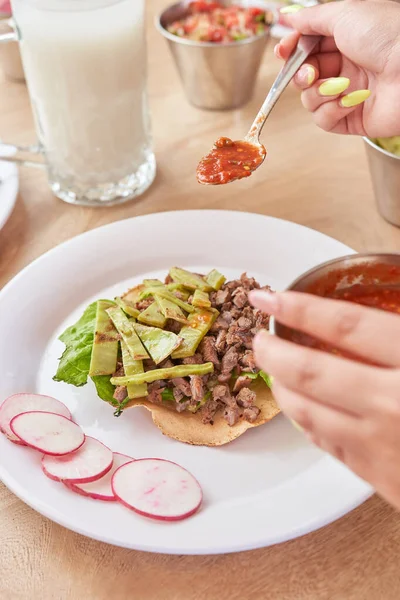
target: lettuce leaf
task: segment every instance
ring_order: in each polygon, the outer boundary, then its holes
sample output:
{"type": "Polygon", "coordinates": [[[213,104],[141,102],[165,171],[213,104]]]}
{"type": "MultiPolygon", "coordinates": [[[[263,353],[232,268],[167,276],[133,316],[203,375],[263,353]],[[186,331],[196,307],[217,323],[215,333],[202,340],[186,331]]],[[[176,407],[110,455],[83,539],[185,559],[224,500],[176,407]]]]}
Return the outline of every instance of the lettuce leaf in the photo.
{"type": "Polygon", "coordinates": [[[110,381],[111,377],[110,375],[103,375],[99,376],[95,376],[91,377],[92,380],[96,388],[97,393],[100,398],[116,407],[120,407],[120,402],[113,397],[116,387],[112,385],[110,381]]]}
{"type": "MultiPolygon", "coordinates": [[[[96,315],[97,301],[88,306],[79,320],[73,325],[69,327],[61,334],[59,338],[65,345],[65,349],[59,361],[57,372],[53,379],[58,382],[64,382],[75,386],[80,387],[86,384],[88,379],[94,334],[96,315]]],[[[110,382],[110,376],[97,376],[92,378],[95,385],[98,396],[104,400],[116,406],[120,405],[113,397],[115,389],[110,382]]]]}
{"type": "Polygon", "coordinates": [[[79,387],[87,384],[94,335],[97,301],[88,306],[82,316],[76,323],[65,330],[59,338],[66,346],[64,351],[59,361],[57,372],[53,379],[58,382],[64,382],[79,387]]]}
{"type": "Polygon", "coordinates": [[[272,376],[270,376],[265,372],[261,370],[260,371],[256,373],[246,372],[241,372],[241,376],[243,376],[244,375],[250,379],[255,380],[259,378],[257,377],[261,377],[267,386],[271,389],[272,387],[273,380],[272,376]]]}

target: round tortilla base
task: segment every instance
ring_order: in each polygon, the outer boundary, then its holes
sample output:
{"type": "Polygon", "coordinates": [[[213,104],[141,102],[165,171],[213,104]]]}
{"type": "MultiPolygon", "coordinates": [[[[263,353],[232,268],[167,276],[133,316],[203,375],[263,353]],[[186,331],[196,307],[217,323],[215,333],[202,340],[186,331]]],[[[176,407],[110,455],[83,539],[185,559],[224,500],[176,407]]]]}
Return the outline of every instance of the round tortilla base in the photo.
{"type": "Polygon", "coordinates": [[[215,417],[213,425],[202,423],[200,412],[195,414],[186,411],[179,413],[162,405],[156,405],[144,399],[133,400],[127,407],[143,406],[151,412],[153,421],[163,434],[173,439],[189,444],[207,446],[219,446],[227,444],[245,433],[248,429],[262,425],[271,420],[279,414],[280,410],[269,388],[262,382],[257,382],[250,387],[257,393],[256,405],[260,408],[261,412],[254,424],[241,419],[235,426],[230,427],[223,417],[223,411],[218,411],[215,417]]]}

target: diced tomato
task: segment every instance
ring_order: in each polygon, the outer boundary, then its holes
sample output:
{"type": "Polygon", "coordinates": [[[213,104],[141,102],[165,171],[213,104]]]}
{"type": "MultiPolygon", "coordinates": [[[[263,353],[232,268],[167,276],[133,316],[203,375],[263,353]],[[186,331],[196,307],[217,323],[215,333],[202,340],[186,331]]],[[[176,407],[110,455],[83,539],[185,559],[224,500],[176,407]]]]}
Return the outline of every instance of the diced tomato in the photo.
{"type": "Polygon", "coordinates": [[[198,22],[198,18],[192,17],[187,19],[182,23],[182,24],[185,34],[189,34],[193,31],[194,31],[197,26],[198,22]]]}
{"type": "Polygon", "coordinates": [[[227,15],[225,19],[225,26],[228,30],[237,27],[239,24],[239,20],[237,16],[235,15],[227,15]]]}
{"type": "Polygon", "coordinates": [[[255,17],[264,13],[265,12],[261,9],[256,7],[253,7],[248,9],[248,14],[249,12],[250,16],[255,17]]]}
{"type": "Polygon", "coordinates": [[[213,42],[222,42],[226,34],[226,30],[224,28],[220,27],[210,27],[209,32],[209,40],[213,42]]]}
{"type": "Polygon", "coordinates": [[[207,2],[203,0],[198,0],[190,3],[190,8],[193,13],[198,12],[211,12],[216,9],[221,7],[221,5],[217,2],[207,2]]]}

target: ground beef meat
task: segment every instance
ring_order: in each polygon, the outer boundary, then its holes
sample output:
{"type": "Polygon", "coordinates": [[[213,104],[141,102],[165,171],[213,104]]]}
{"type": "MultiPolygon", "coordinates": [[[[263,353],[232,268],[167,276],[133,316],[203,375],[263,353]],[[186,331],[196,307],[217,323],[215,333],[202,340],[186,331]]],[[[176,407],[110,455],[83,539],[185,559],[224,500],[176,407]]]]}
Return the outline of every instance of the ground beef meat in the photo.
{"type": "Polygon", "coordinates": [[[242,288],[238,288],[233,299],[233,302],[237,308],[244,308],[248,301],[248,297],[246,291],[242,288]]]}
{"type": "Polygon", "coordinates": [[[228,330],[229,328],[229,323],[225,321],[222,317],[222,315],[219,315],[217,319],[213,325],[212,324],[211,332],[216,333],[217,333],[222,330],[228,330]]]}
{"type": "Polygon", "coordinates": [[[185,358],[182,360],[182,364],[188,365],[201,364],[203,363],[203,359],[201,354],[200,353],[196,353],[196,354],[190,357],[185,358]]]}
{"type": "Polygon", "coordinates": [[[189,382],[182,378],[175,378],[171,380],[171,381],[174,387],[178,388],[183,394],[185,396],[190,398],[191,396],[191,390],[189,382]]]}
{"type": "Polygon", "coordinates": [[[229,382],[231,378],[231,374],[229,373],[222,373],[218,375],[218,382],[221,383],[227,383],[229,382]]]}
{"type": "Polygon", "coordinates": [[[162,394],[164,388],[161,386],[159,381],[155,381],[157,382],[150,383],[148,386],[148,393],[147,400],[153,403],[158,404],[162,402],[161,394],[162,394]]]}
{"type": "Polygon", "coordinates": [[[255,327],[260,328],[264,328],[268,329],[269,327],[269,315],[268,315],[257,309],[254,311],[255,319],[255,327]]]}
{"type": "Polygon", "coordinates": [[[214,302],[217,307],[224,305],[225,303],[229,301],[230,297],[230,293],[229,289],[221,289],[216,293],[214,302]]]}
{"type": "Polygon", "coordinates": [[[231,313],[230,311],[223,311],[221,314],[221,318],[229,324],[230,324],[233,322],[234,318],[231,313]]]}
{"type": "Polygon", "coordinates": [[[179,334],[180,330],[181,330],[182,324],[179,322],[172,319],[168,319],[166,325],[164,329],[165,329],[176,334],[179,334]]]}
{"type": "Polygon", "coordinates": [[[250,330],[252,326],[252,320],[244,316],[243,316],[238,319],[237,324],[240,329],[246,331],[250,330]]]}
{"type": "Polygon", "coordinates": [[[165,285],[167,285],[174,282],[173,281],[173,280],[169,273],[165,279],[165,285]]]}
{"type": "Polygon", "coordinates": [[[261,411],[260,410],[257,406],[253,406],[246,408],[243,412],[243,418],[247,421],[251,423],[255,422],[259,415],[261,411]]]}
{"type": "Polygon", "coordinates": [[[252,372],[257,372],[257,366],[255,361],[254,352],[251,350],[247,350],[240,360],[241,365],[246,369],[252,372]]]}
{"type": "Polygon", "coordinates": [[[176,403],[176,411],[180,413],[185,411],[190,405],[190,401],[183,401],[185,402],[180,401],[176,403]]]}
{"type": "Polygon", "coordinates": [[[190,386],[192,399],[193,403],[195,403],[200,402],[202,399],[203,401],[204,393],[203,381],[201,377],[197,375],[193,376],[190,376],[190,386]]]}
{"type": "Polygon", "coordinates": [[[115,399],[119,402],[122,402],[127,396],[127,390],[126,386],[117,386],[114,392],[113,397],[115,399]]]}
{"type": "Polygon", "coordinates": [[[153,302],[153,299],[151,298],[146,298],[138,302],[136,306],[139,311],[143,311],[147,309],[153,302]]]}
{"type": "Polygon", "coordinates": [[[216,348],[216,343],[214,339],[210,336],[206,336],[202,341],[200,346],[200,350],[202,354],[202,362],[211,362],[215,365],[219,365],[219,360],[216,348]]]}
{"type": "Polygon", "coordinates": [[[253,278],[252,277],[248,278],[247,273],[243,273],[240,278],[240,281],[243,286],[244,287],[248,290],[259,289],[260,287],[259,283],[253,278]]]}
{"type": "Polygon", "coordinates": [[[229,407],[227,407],[224,412],[224,418],[230,426],[234,425],[239,421],[240,417],[240,411],[237,405],[229,407]]]}
{"type": "Polygon", "coordinates": [[[248,388],[249,387],[243,387],[239,392],[236,397],[236,400],[239,406],[246,408],[253,406],[256,398],[256,393],[248,388]]]}
{"type": "Polygon", "coordinates": [[[176,402],[180,402],[185,396],[181,389],[174,387],[173,390],[173,395],[176,402]]]}
{"type": "Polygon", "coordinates": [[[231,403],[232,398],[230,394],[229,387],[226,385],[218,385],[216,386],[215,386],[212,392],[212,396],[213,400],[217,401],[221,401],[224,403],[231,403]]]}
{"type": "Polygon", "coordinates": [[[234,368],[238,365],[239,358],[239,354],[235,348],[232,347],[227,350],[226,354],[222,357],[222,373],[224,374],[231,373],[234,368]]]}
{"type": "Polygon", "coordinates": [[[143,361],[143,365],[144,369],[145,372],[159,368],[151,359],[147,359],[143,361]]]}
{"type": "Polygon", "coordinates": [[[207,402],[207,403],[201,410],[201,415],[203,424],[213,424],[213,419],[219,407],[219,406],[218,402],[212,399],[207,402]]]}
{"type": "Polygon", "coordinates": [[[218,353],[218,354],[222,354],[224,351],[226,347],[226,343],[227,334],[225,330],[220,330],[215,341],[215,347],[218,353]]]}
{"type": "Polygon", "coordinates": [[[161,362],[157,367],[158,368],[170,368],[174,366],[174,364],[171,359],[167,358],[167,359],[161,362]]]}
{"type": "Polygon", "coordinates": [[[236,393],[243,389],[244,388],[249,388],[252,382],[252,379],[243,375],[239,376],[235,382],[233,389],[233,392],[236,393]]]}

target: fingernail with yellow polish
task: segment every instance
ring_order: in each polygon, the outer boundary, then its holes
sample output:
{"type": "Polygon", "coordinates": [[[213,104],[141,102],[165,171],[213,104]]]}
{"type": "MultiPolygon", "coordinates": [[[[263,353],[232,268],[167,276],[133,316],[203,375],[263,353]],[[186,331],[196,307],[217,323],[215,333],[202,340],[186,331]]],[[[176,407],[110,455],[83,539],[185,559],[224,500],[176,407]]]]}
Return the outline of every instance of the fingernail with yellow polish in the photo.
{"type": "Polygon", "coordinates": [[[316,72],[313,66],[309,65],[303,65],[299,70],[297,74],[296,79],[297,83],[303,86],[310,86],[314,81],[316,77],[316,72]]]}
{"type": "Polygon", "coordinates": [[[356,106],[362,103],[369,98],[371,94],[371,90],[357,90],[346,95],[341,99],[340,103],[342,107],[348,108],[356,106]]]}
{"type": "Polygon", "coordinates": [[[333,96],[338,95],[344,92],[348,88],[350,84],[350,80],[345,77],[339,77],[333,78],[328,79],[321,84],[318,89],[321,96],[333,96]]]}
{"type": "Polygon", "coordinates": [[[304,8],[303,6],[294,4],[294,5],[287,6],[280,9],[280,13],[283,14],[292,14],[297,12],[303,9],[304,8]]]}

